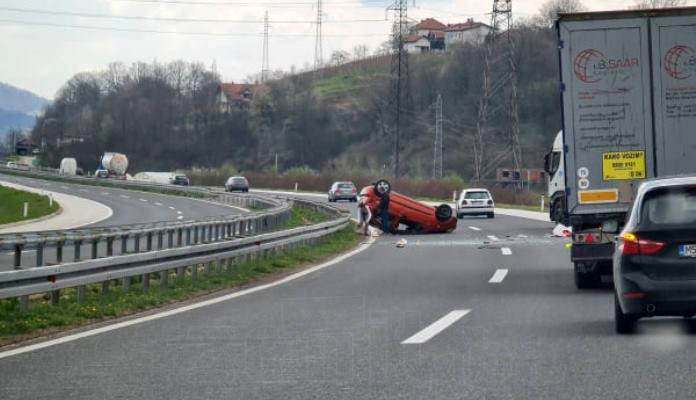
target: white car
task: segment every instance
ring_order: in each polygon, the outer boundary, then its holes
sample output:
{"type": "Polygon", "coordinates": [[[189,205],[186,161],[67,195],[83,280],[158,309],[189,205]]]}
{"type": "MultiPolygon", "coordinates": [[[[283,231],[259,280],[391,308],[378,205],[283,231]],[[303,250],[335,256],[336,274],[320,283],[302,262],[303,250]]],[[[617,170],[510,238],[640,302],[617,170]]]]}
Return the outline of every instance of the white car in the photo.
{"type": "Polygon", "coordinates": [[[461,193],[456,205],[456,212],[457,218],[461,218],[466,215],[485,215],[489,218],[494,218],[495,213],[494,208],[494,202],[490,192],[486,189],[464,189],[461,193]]]}

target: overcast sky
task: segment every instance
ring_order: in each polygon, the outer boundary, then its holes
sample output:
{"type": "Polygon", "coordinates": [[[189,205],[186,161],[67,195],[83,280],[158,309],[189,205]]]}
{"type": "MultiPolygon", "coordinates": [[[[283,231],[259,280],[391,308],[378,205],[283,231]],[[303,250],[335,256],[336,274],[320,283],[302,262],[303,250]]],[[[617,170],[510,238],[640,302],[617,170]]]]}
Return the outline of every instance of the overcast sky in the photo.
{"type": "MultiPolygon", "coordinates": [[[[314,62],[315,25],[309,22],[287,23],[282,21],[312,21],[316,19],[315,0],[0,0],[0,80],[32,91],[47,98],[53,98],[61,85],[75,73],[102,70],[111,62],[159,61],[164,62],[179,59],[202,62],[210,67],[214,62],[224,81],[240,81],[262,69],[263,15],[267,9],[271,22],[269,44],[271,69],[289,70],[292,65],[301,68],[314,62]],[[140,17],[199,19],[226,19],[225,23],[211,22],[183,22],[98,18],[85,16],[42,14],[35,11],[42,11],[140,17]],[[143,30],[181,33],[151,33],[88,29],[84,27],[107,29],[143,30]],[[209,35],[181,34],[185,32],[213,34],[209,35]]],[[[324,0],[323,51],[325,59],[336,49],[351,51],[354,46],[365,43],[373,50],[386,40],[391,26],[385,19],[385,9],[393,0],[324,0]],[[372,20],[367,22],[350,22],[355,20],[372,20]]],[[[408,16],[414,20],[432,16],[446,23],[465,21],[467,17],[488,23],[492,0],[416,0],[416,7],[409,1],[408,16]]],[[[515,18],[531,17],[537,12],[543,0],[514,0],[513,7],[515,18]]],[[[632,4],[633,0],[584,0],[583,4],[591,10],[622,9],[632,4]]]]}

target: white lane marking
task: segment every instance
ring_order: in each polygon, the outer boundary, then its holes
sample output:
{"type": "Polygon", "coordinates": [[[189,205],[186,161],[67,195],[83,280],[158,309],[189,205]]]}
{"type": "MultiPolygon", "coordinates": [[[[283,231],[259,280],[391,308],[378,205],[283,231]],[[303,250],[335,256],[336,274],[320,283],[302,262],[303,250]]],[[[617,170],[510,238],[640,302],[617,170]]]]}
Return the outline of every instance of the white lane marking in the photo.
{"type": "Polygon", "coordinates": [[[157,206],[162,206],[162,203],[157,202],[153,203],[157,206]]]}
{"type": "Polygon", "coordinates": [[[180,215],[176,218],[179,220],[183,219],[183,217],[184,216],[180,215]]]}
{"type": "Polygon", "coordinates": [[[182,214],[182,211],[177,211],[176,210],[177,214],[182,214]]]}
{"type": "Polygon", "coordinates": [[[169,206],[168,208],[172,210],[175,210],[175,207],[169,206]]]}
{"type": "Polygon", "coordinates": [[[504,279],[508,273],[508,269],[497,269],[493,276],[490,278],[489,283],[501,283],[504,279]]]}
{"type": "Polygon", "coordinates": [[[476,231],[480,231],[480,228],[475,227],[473,226],[469,226],[469,229],[476,231]]]}
{"type": "Polygon", "coordinates": [[[511,249],[507,247],[503,247],[502,249],[501,247],[501,251],[503,255],[512,255],[512,253],[511,249]]]}
{"type": "Polygon", "coordinates": [[[121,194],[120,197],[123,198],[128,199],[129,197],[129,196],[121,194]]]}
{"type": "Polygon", "coordinates": [[[498,241],[499,239],[499,238],[493,235],[488,235],[487,237],[492,241],[498,241]]]}
{"type": "Polygon", "coordinates": [[[402,344],[421,344],[426,342],[453,324],[470,312],[469,308],[464,310],[454,310],[439,319],[430,325],[415,334],[402,342],[402,344]]]}
{"type": "Polygon", "coordinates": [[[227,301],[253,293],[278,286],[305,276],[317,271],[334,265],[362,252],[370,247],[375,241],[375,237],[371,237],[356,249],[326,262],[288,276],[277,281],[243,290],[181,307],[129,320],[74,334],[35,344],[17,348],[11,350],[0,352],[0,359],[34,351],[111,331],[159,319],[227,301]]]}
{"type": "Polygon", "coordinates": [[[528,238],[528,236],[523,234],[519,234],[518,237],[523,238],[528,238]]]}
{"type": "Polygon", "coordinates": [[[143,202],[148,202],[148,200],[146,199],[140,198],[139,200],[143,202]]]}

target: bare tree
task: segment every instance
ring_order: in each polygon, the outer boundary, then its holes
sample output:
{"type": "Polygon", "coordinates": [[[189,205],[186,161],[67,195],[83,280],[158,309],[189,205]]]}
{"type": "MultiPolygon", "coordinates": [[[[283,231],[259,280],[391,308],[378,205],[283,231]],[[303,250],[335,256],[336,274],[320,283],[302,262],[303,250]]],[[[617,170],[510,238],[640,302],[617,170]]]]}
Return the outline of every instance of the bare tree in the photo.
{"type": "Polygon", "coordinates": [[[335,65],[340,65],[345,63],[349,61],[350,57],[350,55],[347,51],[335,50],[331,55],[330,60],[330,64],[335,65]]]}
{"type": "Polygon", "coordinates": [[[368,54],[369,50],[368,46],[364,44],[360,44],[362,45],[357,45],[353,47],[353,58],[354,60],[358,60],[366,58],[368,54]]]}
{"type": "Polygon", "coordinates": [[[552,26],[558,17],[558,13],[582,12],[588,9],[582,4],[580,0],[547,0],[540,8],[536,20],[537,25],[547,27],[552,26]]]}
{"type": "Polygon", "coordinates": [[[646,9],[667,8],[680,7],[686,5],[686,0],[634,0],[634,4],[628,8],[635,9],[646,9]]]}

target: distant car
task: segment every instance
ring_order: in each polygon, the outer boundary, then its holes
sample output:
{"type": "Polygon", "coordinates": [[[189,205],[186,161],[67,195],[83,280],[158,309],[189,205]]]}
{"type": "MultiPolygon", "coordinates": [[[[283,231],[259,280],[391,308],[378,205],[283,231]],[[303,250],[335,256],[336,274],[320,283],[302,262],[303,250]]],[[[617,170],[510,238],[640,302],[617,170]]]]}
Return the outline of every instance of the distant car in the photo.
{"type": "Polygon", "coordinates": [[[379,207],[380,201],[383,196],[388,195],[390,200],[388,208],[389,220],[389,229],[391,233],[397,233],[400,225],[406,225],[408,233],[439,233],[450,232],[456,229],[457,219],[453,217],[452,208],[446,204],[435,207],[417,201],[391,190],[391,184],[385,180],[379,180],[374,184],[361,189],[360,196],[365,198],[365,204],[369,207],[372,214],[371,225],[381,229],[382,225],[380,218],[379,207]]]}
{"type": "Polygon", "coordinates": [[[491,193],[486,189],[466,189],[462,191],[456,204],[456,212],[457,218],[462,218],[466,215],[485,215],[489,218],[494,218],[495,214],[494,207],[494,203],[491,193]]]}
{"type": "Polygon", "coordinates": [[[328,202],[335,202],[339,200],[348,200],[352,202],[357,202],[358,193],[355,185],[351,182],[334,182],[329,190],[328,195],[328,202]]]}
{"type": "Polygon", "coordinates": [[[618,237],[613,258],[613,270],[615,294],[615,328],[618,333],[631,333],[638,318],[658,316],[682,316],[688,318],[696,314],[696,177],[673,177],[645,181],[638,190],[625,227],[618,237]]]}
{"type": "Polygon", "coordinates": [[[188,186],[189,184],[189,180],[187,176],[183,175],[175,175],[172,179],[171,183],[174,185],[188,186]]]}
{"type": "Polygon", "coordinates": [[[104,179],[109,178],[109,173],[107,170],[103,169],[99,169],[95,171],[95,177],[98,178],[104,179]]]}
{"type": "Polygon", "coordinates": [[[18,169],[18,164],[15,162],[7,162],[6,165],[7,168],[16,169],[18,169]]]}
{"type": "Polygon", "coordinates": [[[248,181],[245,177],[239,176],[234,176],[227,179],[225,186],[225,191],[228,192],[238,191],[243,192],[249,192],[249,185],[248,181]]]}

